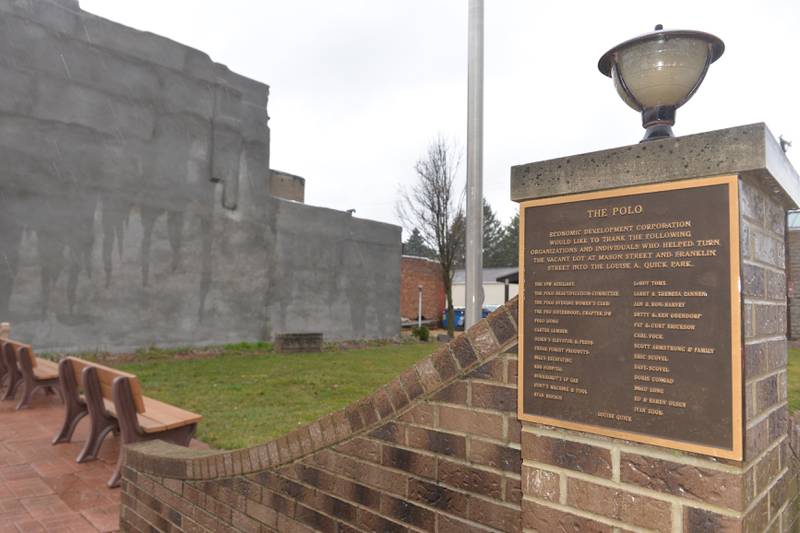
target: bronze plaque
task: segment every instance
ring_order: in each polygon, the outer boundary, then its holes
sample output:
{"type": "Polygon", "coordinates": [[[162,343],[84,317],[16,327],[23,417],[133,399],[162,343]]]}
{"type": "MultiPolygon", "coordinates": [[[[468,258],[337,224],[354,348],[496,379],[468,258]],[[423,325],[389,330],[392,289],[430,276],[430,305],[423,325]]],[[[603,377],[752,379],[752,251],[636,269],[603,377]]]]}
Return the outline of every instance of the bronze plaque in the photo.
{"type": "Polygon", "coordinates": [[[732,459],[742,460],[742,418],[741,317],[739,287],[738,177],[727,176],[658,184],[529,201],[521,204],[519,419],[732,459]]]}

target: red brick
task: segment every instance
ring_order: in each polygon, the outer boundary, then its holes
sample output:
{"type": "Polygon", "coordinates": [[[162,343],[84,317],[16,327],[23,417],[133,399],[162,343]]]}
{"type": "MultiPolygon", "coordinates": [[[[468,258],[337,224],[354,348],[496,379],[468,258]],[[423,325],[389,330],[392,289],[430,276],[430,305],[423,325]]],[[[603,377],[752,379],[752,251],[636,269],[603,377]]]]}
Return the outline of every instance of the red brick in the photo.
{"type": "Polygon", "coordinates": [[[477,355],[466,337],[463,335],[450,342],[450,348],[461,369],[466,369],[478,361],[477,355]]]}
{"type": "Polygon", "coordinates": [[[620,521],[625,523],[666,533],[671,531],[671,504],[668,502],[614,488],[604,486],[570,477],[567,481],[567,504],[576,508],[620,521]]]}
{"type": "Polygon", "coordinates": [[[521,432],[522,426],[520,421],[515,416],[511,416],[507,418],[507,429],[506,440],[510,443],[521,444],[521,432]]]}
{"type": "Polygon", "coordinates": [[[463,381],[455,381],[438,392],[432,397],[432,400],[439,402],[454,404],[465,405],[467,402],[467,383],[463,381]]]}
{"type": "Polygon", "coordinates": [[[514,322],[514,323],[518,325],[519,321],[518,319],[519,309],[518,310],[519,297],[516,296],[504,305],[509,316],[514,322]]]}
{"type": "Polygon", "coordinates": [[[473,347],[479,359],[485,360],[497,354],[500,348],[487,322],[485,321],[480,321],[468,330],[465,335],[469,340],[473,347]]]}
{"type": "Polygon", "coordinates": [[[472,383],[471,388],[471,405],[478,408],[489,409],[512,413],[516,413],[517,409],[517,389],[511,387],[495,385],[483,383],[472,383]]]}
{"type": "MultiPolygon", "coordinates": [[[[327,444],[323,435],[323,429],[319,420],[309,425],[308,427],[312,442],[315,449],[319,448],[327,444]]],[[[261,463],[261,468],[268,466],[268,462],[266,460],[266,450],[264,450],[264,446],[259,446],[255,448],[258,458],[261,463]]]]}
{"type": "Polygon", "coordinates": [[[310,508],[303,505],[298,505],[295,511],[294,519],[311,527],[315,531],[330,532],[332,533],[336,531],[336,522],[332,519],[310,508]]]}
{"type": "Polygon", "coordinates": [[[348,480],[339,478],[336,482],[334,494],[349,501],[377,510],[380,508],[380,503],[381,495],[380,491],[376,490],[365,485],[348,480]]]}
{"type": "Polygon", "coordinates": [[[500,383],[504,382],[504,360],[498,357],[487,361],[476,368],[468,374],[468,377],[472,379],[478,379],[491,381],[495,381],[500,383]]]}
{"type": "Polygon", "coordinates": [[[263,524],[275,527],[277,520],[277,512],[274,510],[260,503],[255,502],[248,499],[246,512],[250,516],[263,524]]]}
{"type": "Polygon", "coordinates": [[[742,524],[740,520],[718,514],[708,510],[689,507],[684,507],[683,512],[683,533],[706,533],[710,532],[719,533],[742,533],[742,524]]]}
{"type": "Polygon", "coordinates": [[[415,479],[409,479],[408,484],[408,498],[413,501],[419,502],[442,510],[451,514],[466,516],[468,497],[466,494],[431,483],[415,479]]]}
{"type": "Polygon", "coordinates": [[[422,285],[422,315],[427,320],[441,320],[443,315],[445,300],[444,283],[441,271],[441,265],[436,261],[430,259],[407,256],[403,256],[400,261],[401,270],[400,312],[402,317],[409,319],[416,319],[418,314],[419,285],[422,285]]]}
{"type": "Polygon", "coordinates": [[[770,443],[784,437],[788,434],[788,408],[786,404],[769,414],[769,425],[768,438],[770,443]]]}
{"type": "Polygon", "coordinates": [[[612,527],[608,525],[563,511],[544,506],[534,502],[525,500],[522,504],[522,516],[523,526],[527,529],[531,529],[541,533],[559,532],[590,533],[612,533],[612,527]]]}
{"type": "Polygon", "coordinates": [[[504,446],[474,438],[470,438],[470,443],[468,459],[471,462],[514,473],[519,473],[521,465],[521,452],[517,449],[504,446]]]}
{"type": "Polygon", "coordinates": [[[387,391],[386,387],[384,387],[375,392],[372,397],[377,412],[380,419],[384,419],[394,413],[394,410],[387,391]]]}
{"type": "Polygon", "coordinates": [[[361,416],[360,411],[356,406],[352,405],[346,408],[344,413],[354,433],[362,429],[365,425],[365,424],[361,416]]]}
{"type": "Polygon", "coordinates": [[[302,464],[295,464],[294,467],[296,475],[296,479],[308,485],[330,492],[334,490],[336,482],[336,477],[328,472],[318,469],[314,467],[302,464]]]}
{"type": "Polygon", "coordinates": [[[415,366],[422,387],[426,393],[430,393],[440,387],[443,381],[433,363],[431,358],[427,358],[418,362],[415,366]]]}
{"type": "Polygon", "coordinates": [[[519,509],[491,502],[477,498],[470,498],[469,503],[468,519],[500,530],[506,533],[513,533],[520,532],[522,528],[521,519],[521,514],[519,509]]]}
{"type": "Polygon", "coordinates": [[[558,473],[527,466],[522,466],[522,478],[521,482],[523,491],[525,495],[553,502],[558,502],[560,497],[560,476],[558,473]]]}
{"type": "Polygon", "coordinates": [[[407,439],[409,447],[416,448],[434,453],[466,459],[466,437],[450,433],[422,428],[407,427],[407,439]]]}
{"type": "Polygon", "coordinates": [[[500,500],[502,496],[502,477],[496,473],[471,467],[466,465],[442,459],[438,460],[438,482],[466,492],[479,494],[494,499],[500,500]]]}
{"type": "Polygon", "coordinates": [[[426,531],[434,531],[436,518],[434,512],[414,504],[404,499],[383,495],[381,499],[381,504],[380,509],[381,513],[393,520],[406,523],[426,531]]]}
{"type": "Polygon", "coordinates": [[[768,418],[762,420],[753,426],[747,428],[745,442],[745,460],[749,461],[754,459],[766,449],[770,443],[769,436],[768,418]]]}
{"type": "Polygon", "coordinates": [[[336,451],[364,460],[375,462],[380,461],[381,452],[381,448],[379,443],[369,439],[358,437],[344,442],[334,448],[336,451]]]}
{"type": "Polygon", "coordinates": [[[776,447],[771,451],[754,466],[755,474],[755,491],[758,495],[768,486],[772,483],[781,471],[781,451],[780,447],[776,447]]]}
{"type": "Polygon", "coordinates": [[[399,378],[386,386],[387,393],[395,411],[399,411],[408,405],[409,401],[408,397],[399,378]]]}
{"type": "Polygon", "coordinates": [[[764,527],[769,523],[769,514],[768,497],[765,496],[753,506],[749,512],[745,515],[743,531],[747,533],[751,533],[762,532],[764,527]]]}
{"type": "Polygon", "coordinates": [[[755,382],[756,396],[756,412],[761,412],[774,405],[778,402],[778,379],[776,375],[772,375],[755,382]]]}
{"type": "Polygon", "coordinates": [[[438,516],[437,533],[486,533],[486,529],[473,523],[466,522],[440,513],[438,516]]]}
{"type": "Polygon", "coordinates": [[[788,498],[787,491],[788,483],[790,474],[793,478],[796,475],[795,472],[787,471],[778,479],[769,491],[769,501],[770,517],[772,518],[778,515],[778,511],[786,502],[788,498]]]}
{"type": "Polygon", "coordinates": [[[358,526],[363,529],[374,532],[391,533],[406,533],[409,531],[407,527],[392,521],[386,519],[364,509],[358,509],[358,526]]]}
{"type": "Polygon", "coordinates": [[[315,509],[316,509],[337,519],[352,523],[357,522],[357,508],[344,500],[319,492],[315,496],[315,509]]]}
{"type": "Polygon", "coordinates": [[[455,377],[458,373],[458,369],[455,361],[450,351],[449,346],[446,345],[431,356],[431,361],[438,373],[442,382],[445,382],[455,377]]]}
{"type": "Polygon", "coordinates": [[[511,385],[518,386],[518,359],[514,358],[508,358],[507,361],[507,369],[506,382],[511,385]]]}
{"type": "Polygon", "coordinates": [[[401,373],[400,379],[407,396],[412,401],[423,394],[424,391],[415,367],[413,367],[402,374],[401,373]]]}
{"type": "Polygon", "coordinates": [[[405,426],[394,422],[389,422],[382,425],[369,433],[369,437],[376,439],[401,445],[405,444],[405,426]]]}
{"type": "Polygon", "coordinates": [[[378,422],[379,419],[377,413],[372,397],[368,397],[358,402],[356,406],[360,413],[365,426],[368,427],[378,422]]]}
{"type": "Polygon", "coordinates": [[[513,478],[505,478],[505,486],[504,501],[518,505],[520,505],[522,498],[521,480],[513,478]]]}
{"type": "Polygon", "coordinates": [[[612,471],[611,462],[611,455],[609,450],[587,444],[532,434],[527,432],[522,434],[522,458],[610,479],[612,471]]]}
{"type": "Polygon", "coordinates": [[[247,533],[260,533],[261,526],[260,526],[259,522],[238,511],[234,511],[232,519],[233,521],[233,526],[238,530],[247,533]]]}
{"type": "Polygon", "coordinates": [[[281,533],[314,533],[313,529],[282,514],[279,514],[277,528],[281,533]]]}
{"type": "Polygon", "coordinates": [[[383,447],[382,465],[412,473],[419,476],[435,479],[436,475],[436,460],[434,457],[387,445],[383,447]]]}
{"type": "Polygon", "coordinates": [[[503,306],[498,309],[489,315],[488,321],[496,339],[502,345],[516,338],[517,334],[517,329],[515,323],[507,313],[506,308],[503,306]]]}
{"type": "Polygon", "coordinates": [[[434,408],[432,405],[425,403],[421,403],[411,408],[398,418],[399,421],[403,422],[432,427],[434,424],[434,408]]]}
{"type": "Polygon", "coordinates": [[[747,506],[743,492],[744,484],[743,476],[649,457],[636,454],[622,453],[620,460],[620,477],[622,482],[634,484],[649,489],[741,511],[747,506]]]}
{"type": "Polygon", "coordinates": [[[499,440],[503,438],[503,418],[499,415],[483,413],[464,408],[445,406],[439,406],[439,427],[446,430],[498,439],[499,440]]]}

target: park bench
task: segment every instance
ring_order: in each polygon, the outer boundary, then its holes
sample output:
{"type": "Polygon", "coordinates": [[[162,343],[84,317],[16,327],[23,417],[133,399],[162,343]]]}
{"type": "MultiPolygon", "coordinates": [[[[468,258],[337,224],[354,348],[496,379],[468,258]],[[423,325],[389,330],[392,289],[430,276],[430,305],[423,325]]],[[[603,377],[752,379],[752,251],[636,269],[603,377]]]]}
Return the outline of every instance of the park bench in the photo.
{"type": "Polygon", "coordinates": [[[16,407],[17,410],[28,408],[34,392],[40,388],[44,388],[49,393],[53,393],[54,390],[61,394],[58,377],[58,365],[51,361],[36,357],[31,346],[7,339],[3,339],[3,356],[8,377],[8,385],[2,400],[13,400],[17,390],[22,384],[22,395],[16,407]]]}
{"type": "Polygon", "coordinates": [[[2,322],[0,325],[0,386],[1,388],[7,376],[7,371],[5,362],[4,349],[4,343],[7,338],[10,334],[10,324],[7,322],[2,322]]]}
{"type": "Polygon", "coordinates": [[[91,425],[90,436],[78,457],[78,463],[96,458],[103,440],[110,431],[119,432],[121,443],[117,465],[107,484],[111,487],[119,486],[122,456],[122,447],[126,444],[148,440],[159,439],[187,447],[195,433],[197,424],[202,416],[142,395],[139,380],[135,375],[91,362],[68,356],[59,363],[59,374],[65,398],[66,412],[65,420],[61,430],[54,440],[53,444],[69,441],[79,420],[88,413],[91,425]]]}

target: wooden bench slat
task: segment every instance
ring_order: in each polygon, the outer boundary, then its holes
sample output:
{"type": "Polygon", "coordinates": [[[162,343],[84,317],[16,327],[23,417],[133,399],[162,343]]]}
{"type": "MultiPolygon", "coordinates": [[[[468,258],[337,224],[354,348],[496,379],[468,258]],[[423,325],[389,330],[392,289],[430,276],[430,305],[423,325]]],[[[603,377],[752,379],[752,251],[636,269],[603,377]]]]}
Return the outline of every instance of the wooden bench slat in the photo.
{"type": "Polygon", "coordinates": [[[103,397],[109,399],[113,398],[112,391],[113,380],[120,375],[128,378],[131,386],[134,404],[138,413],[144,413],[145,407],[139,381],[136,375],[96,363],[73,357],[69,357],[73,364],[73,370],[77,384],[82,382],[81,373],[85,367],[90,366],[96,368],[103,397]]]}
{"type": "Polygon", "coordinates": [[[164,428],[170,429],[198,422],[202,419],[201,415],[165,403],[149,397],[143,397],[145,405],[145,411],[143,415],[163,425],[164,428]]]}
{"type": "Polygon", "coordinates": [[[38,365],[33,368],[33,372],[36,379],[44,380],[45,379],[54,379],[58,378],[58,365],[51,361],[43,359],[33,358],[38,360],[38,365]]]}
{"type": "Polygon", "coordinates": [[[31,366],[35,369],[38,364],[37,358],[33,355],[33,351],[32,346],[9,339],[4,339],[6,343],[13,345],[18,358],[23,353],[21,348],[28,348],[28,353],[31,354],[30,360],[31,362],[31,366]]]}
{"type": "MultiPolygon", "coordinates": [[[[199,422],[203,416],[173,406],[148,397],[143,397],[144,403],[147,408],[145,412],[137,415],[138,422],[142,430],[146,433],[156,433],[188,425],[199,422]]],[[[105,398],[103,399],[106,410],[115,417],[117,416],[114,404],[111,400],[105,398]]]]}

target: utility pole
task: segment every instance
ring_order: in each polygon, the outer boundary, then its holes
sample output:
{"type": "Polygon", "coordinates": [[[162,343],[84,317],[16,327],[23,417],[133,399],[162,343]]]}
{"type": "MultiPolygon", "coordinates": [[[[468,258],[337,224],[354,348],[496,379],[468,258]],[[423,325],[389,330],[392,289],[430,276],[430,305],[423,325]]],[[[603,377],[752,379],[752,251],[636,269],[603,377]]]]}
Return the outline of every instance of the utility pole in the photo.
{"type": "Polygon", "coordinates": [[[483,150],[483,57],[484,35],[484,0],[469,0],[468,45],[468,105],[467,158],[467,197],[466,220],[466,294],[465,327],[469,328],[481,319],[483,300],[482,268],[483,236],[482,154],[483,150]]]}

